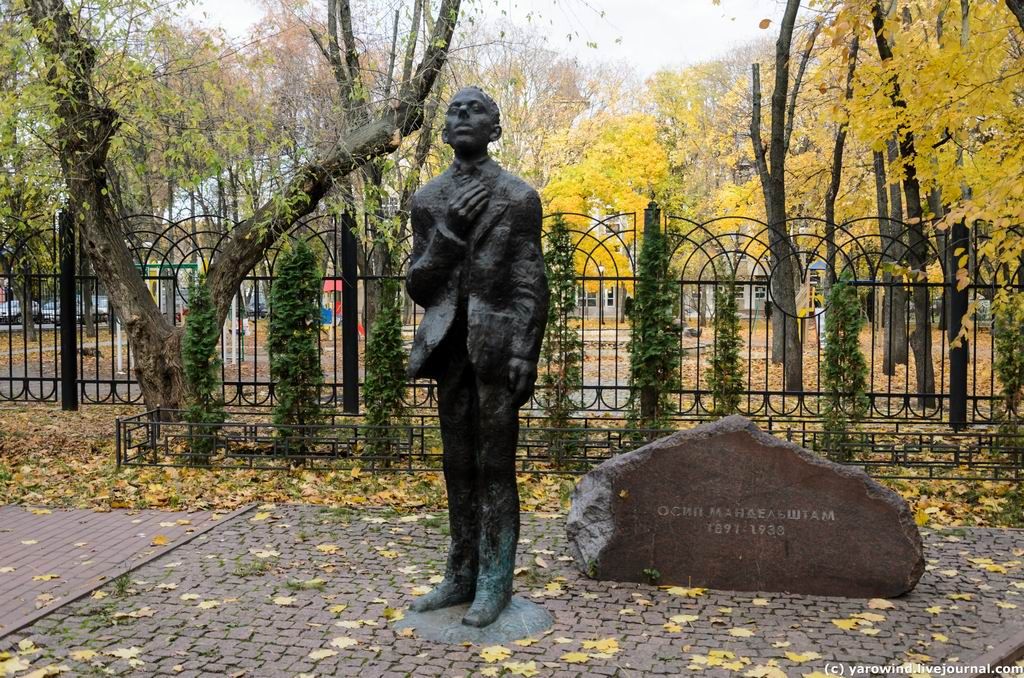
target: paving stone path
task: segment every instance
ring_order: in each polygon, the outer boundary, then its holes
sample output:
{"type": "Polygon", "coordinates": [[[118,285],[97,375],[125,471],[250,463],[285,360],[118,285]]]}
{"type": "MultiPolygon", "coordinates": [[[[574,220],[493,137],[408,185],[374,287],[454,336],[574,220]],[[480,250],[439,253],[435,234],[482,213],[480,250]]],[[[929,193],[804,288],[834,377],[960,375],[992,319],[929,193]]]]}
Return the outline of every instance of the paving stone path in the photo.
{"type": "Polygon", "coordinates": [[[210,523],[214,515],[210,512],[121,511],[107,512],[40,508],[20,506],[0,506],[0,637],[67,600],[90,590],[108,579],[115,577],[156,553],[167,550],[210,523]]]}
{"type": "Polygon", "coordinates": [[[31,670],[62,664],[74,675],[239,676],[456,676],[479,675],[600,676],[680,675],[700,668],[702,676],[802,676],[826,669],[825,662],[897,664],[907,661],[935,664],[969,661],[1022,622],[1024,604],[1024,531],[975,529],[925,533],[928,569],[915,592],[884,607],[871,607],[868,600],[666,589],[646,585],[597,583],[580,575],[570,563],[563,534],[564,515],[524,515],[516,592],[544,605],[556,618],[554,629],[529,643],[506,643],[507,654],[474,646],[442,646],[392,630],[394,618],[437,579],[443,567],[446,521],[444,514],[400,516],[391,512],[334,510],[307,506],[260,507],[226,523],[134,571],[130,587],[105,586],[102,599],[86,598],[66,606],[0,644],[31,670]]]}

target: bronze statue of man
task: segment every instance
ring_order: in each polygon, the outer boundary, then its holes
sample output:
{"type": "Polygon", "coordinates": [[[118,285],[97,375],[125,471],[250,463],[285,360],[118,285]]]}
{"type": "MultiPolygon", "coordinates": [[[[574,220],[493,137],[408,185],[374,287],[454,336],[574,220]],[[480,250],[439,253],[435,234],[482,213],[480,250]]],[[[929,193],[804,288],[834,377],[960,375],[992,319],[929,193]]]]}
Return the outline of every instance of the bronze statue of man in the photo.
{"type": "Polygon", "coordinates": [[[453,165],[418,191],[412,201],[413,252],[406,285],[411,298],[426,310],[410,355],[409,371],[412,378],[436,378],[443,452],[443,467],[448,497],[451,543],[444,580],[430,593],[416,601],[411,608],[419,613],[472,601],[462,623],[480,628],[491,624],[510,602],[516,548],[519,535],[519,501],[515,473],[519,408],[529,400],[537,377],[537,362],[546,320],[549,295],[541,247],[541,204],[537,192],[520,179],[504,171],[488,154],[488,145],[501,137],[500,115],[496,103],[478,87],[467,87],[456,93],[447,110],[442,139],[454,149],[453,165]]]}

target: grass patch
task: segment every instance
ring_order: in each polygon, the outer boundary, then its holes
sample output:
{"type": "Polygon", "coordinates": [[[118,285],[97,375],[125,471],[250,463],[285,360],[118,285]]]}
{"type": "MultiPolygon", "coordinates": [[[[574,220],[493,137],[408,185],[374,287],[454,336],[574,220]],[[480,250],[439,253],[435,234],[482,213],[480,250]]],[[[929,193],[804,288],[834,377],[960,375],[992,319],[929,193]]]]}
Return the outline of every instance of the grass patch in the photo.
{"type": "Polygon", "coordinates": [[[425,527],[432,531],[436,531],[446,536],[450,536],[450,527],[447,512],[439,514],[433,514],[428,518],[424,519],[422,522],[425,527]]]}
{"type": "Polygon", "coordinates": [[[116,597],[126,597],[134,593],[134,589],[131,588],[131,579],[127,573],[123,573],[110,582],[113,588],[112,595],[116,597]]]}
{"type": "Polygon", "coordinates": [[[324,580],[317,578],[303,581],[292,580],[285,583],[286,588],[293,591],[303,591],[310,590],[323,591],[325,587],[325,583],[324,580]]]}
{"type": "Polygon", "coordinates": [[[264,560],[256,560],[237,563],[233,573],[235,576],[244,577],[258,576],[267,573],[271,568],[270,563],[264,560]]]}

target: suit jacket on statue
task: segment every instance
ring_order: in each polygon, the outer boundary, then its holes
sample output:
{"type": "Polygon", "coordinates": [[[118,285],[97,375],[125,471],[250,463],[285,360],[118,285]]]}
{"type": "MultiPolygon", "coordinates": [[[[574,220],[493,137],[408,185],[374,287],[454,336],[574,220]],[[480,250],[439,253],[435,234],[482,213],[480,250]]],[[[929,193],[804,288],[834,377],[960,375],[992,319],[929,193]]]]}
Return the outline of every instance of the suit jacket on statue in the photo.
{"type": "Polygon", "coordinates": [[[475,177],[489,189],[488,205],[461,239],[447,225],[449,201],[457,192],[461,179],[453,167],[429,182],[413,196],[411,216],[414,241],[407,286],[410,297],[427,310],[416,335],[409,362],[410,377],[438,377],[447,357],[435,354],[457,322],[466,322],[465,332],[459,331],[457,336],[465,336],[468,355],[479,377],[486,381],[506,378],[509,358],[516,357],[537,363],[547,315],[548,291],[541,246],[542,211],[539,196],[533,188],[488,159],[475,168],[475,177]]]}

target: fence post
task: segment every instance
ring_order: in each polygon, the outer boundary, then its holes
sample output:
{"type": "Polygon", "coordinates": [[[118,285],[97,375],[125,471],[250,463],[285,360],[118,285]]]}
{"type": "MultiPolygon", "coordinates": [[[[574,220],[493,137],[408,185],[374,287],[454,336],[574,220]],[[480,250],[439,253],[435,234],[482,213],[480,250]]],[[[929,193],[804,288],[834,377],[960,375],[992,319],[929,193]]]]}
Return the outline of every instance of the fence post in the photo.
{"type": "Polygon", "coordinates": [[[969,346],[966,336],[954,347],[953,342],[962,330],[964,317],[968,309],[968,288],[959,289],[957,274],[963,261],[963,268],[970,269],[970,239],[968,229],[965,222],[961,220],[952,226],[947,243],[947,271],[946,278],[949,302],[948,307],[947,332],[950,345],[949,352],[950,375],[949,412],[949,423],[955,429],[963,428],[967,423],[967,378],[968,374],[969,346]]]}
{"type": "Polygon", "coordinates": [[[358,367],[358,314],[356,240],[354,232],[355,222],[354,215],[346,209],[341,215],[340,224],[342,295],[342,337],[343,411],[350,414],[359,414],[358,367]]]}
{"type": "Polygon", "coordinates": [[[78,378],[77,371],[78,363],[76,299],[75,289],[76,277],[75,234],[74,221],[70,211],[63,210],[58,214],[60,258],[59,293],[60,307],[61,363],[61,404],[63,410],[78,411],[78,378]]]}
{"type": "Polygon", "coordinates": [[[660,207],[653,199],[648,205],[644,212],[644,228],[643,232],[644,238],[651,237],[656,237],[660,236],[660,228],[661,224],[660,213],[660,207]]]}

